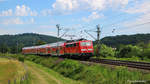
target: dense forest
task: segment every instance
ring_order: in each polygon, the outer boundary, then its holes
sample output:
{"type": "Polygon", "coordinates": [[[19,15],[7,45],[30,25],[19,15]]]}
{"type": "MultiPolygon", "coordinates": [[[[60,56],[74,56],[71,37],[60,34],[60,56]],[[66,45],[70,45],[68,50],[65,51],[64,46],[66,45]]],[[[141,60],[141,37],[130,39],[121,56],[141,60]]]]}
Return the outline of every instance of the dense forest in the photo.
{"type": "Polygon", "coordinates": [[[102,38],[101,41],[102,43],[108,46],[115,47],[122,45],[129,45],[127,44],[135,45],[139,43],[149,43],[150,39],[150,34],[137,34],[133,35],[123,35],[111,36],[102,38]]]}
{"type": "Polygon", "coordinates": [[[0,52],[4,52],[4,53],[9,51],[9,52],[13,53],[20,52],[22,47],[27,46],[41,45],[42,44],[51,43],[64,40],[65,39],[60,39],[53,36],[44,35],[32,33],[23,33],[25,34],[10,35],[0,35],[0,52]]]}

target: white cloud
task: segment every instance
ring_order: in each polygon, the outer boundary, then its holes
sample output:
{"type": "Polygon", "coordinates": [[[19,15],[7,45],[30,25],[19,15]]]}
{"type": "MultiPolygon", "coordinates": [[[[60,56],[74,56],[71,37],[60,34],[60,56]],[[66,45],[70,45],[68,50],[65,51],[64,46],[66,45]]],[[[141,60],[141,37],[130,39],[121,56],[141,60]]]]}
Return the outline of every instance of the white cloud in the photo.
{"type": "Polygon", "coordinates": [[[35,11],[33,11],[28,7],[24,5],[20,6],[18,5],[16,6],[15,15],[18,16],[37,16],[37,12],[35,11]]]}
{"type": "Polygon", "coordinates": [[[41,15],[46,16],[51,15],[52,11],[49,9],[45,9],[41,11],[41,15]]]}
{"type": "Polygon", "coordinates": [[[75,10],[80,7],[79,6],[78,0],[55,0],[57,1],[53,4],[52,5],[52,9],[53,7],[54,11],[61,12],[66,12],[75,10]]]}
{"type": "Polygon", "coordinates": [[[30,21],[30,23],[34,23],[34,18],[31,18],[30,21]]]}
{"type": "Polygon", "coordinates": [[[140,33],[149,33],[150,31],[150,18],[149,20],[150,16],[150,13],[146,13],[148,14],[145,14],[141,16],[135,20],[131,21],[128,21],[121,23],[122,26],[120,31],[119,32],[123,34],[125,34],[127,32],[131,34],[140,33]]]}
{"type": "Polygon", "coordinates": [[[89,15],[86,19],[85,17],[81,19],[86,22],[90,22],[90,21],[98,19],[104,17],[104,15],[103,14],[99,14],[96,12],[92,12],[91,15],[89,15]]]}
{"type": "Polygon", "coordinates": [[[28,6],[24,5],[17,5],[15,10],[10,9],[0,12],[0,16],[37,16],[38,13],[35,11],[31,10],[28,6]]]}
{"type": "Polygon", "coordinates": [[[12,13],[12,9],[7,9],[9,10],[4,11],[3,10],[0,14],[0,16],[12,16],[13,12],[12,13]]]}
{"type": "Polygon", "coordinates": [[[150,12],[150,1],[146,1],[142,3],[138,3],[134,5],[136,6],[132,7],[129,8],[124,10],[124,12],[132,14],[137,13],[145,13],[150,12]]]}
{"type": "Polygon", "coordinates": [[[129,1],[130,2],[134,0],[105,0],[107,3],[107,5],[113,8],[115,8],[120,7],[118,8],[125,7],[127,4],[128,6],[129,1]]]}
{"type": "Polygon", "coordinates": [[[6,25],[11,24],[24,24],[24,22],[19,18],[12,18],[10,19],[6,19],[1,22],[1,23],[6,25]]]}
{"type": "Polygon", "coordinates": [[[132,0],[55,0],[57,1],[52,4],[53,12],[64,13],[64,14],[69,13],[73,11],[85,10],[92,11],[100,11],[105,9],[109,7],[113,8],[114,7],[120,8],[121,7],[126,7],[124,6],[128,5],[129,1],[134,1],[132,0]]]}
{"type": "MultiPolygon", "coordinates": [[[[145,1],[147,2],[139,3],[135,4],[135,6],[127,9],[125,10],[124,11],[124,12],[132,14],[138,14],[136,13],[142,14],[134,20],[132,21],[127,21],[122,24],[126,27],[128,27],[136,25],[145,23],[150,22],[150,1],[145,1]]],[[[142,26],[141,28],[143,28],[142,26]]]]}
{"type": "Polygon", "coordinates": [[[119,32],[123,34],[125,34],[127,32],[132,34],[139,33],[149,33],[150,31],[150,12],[148,13],[146,13],[140,16],[136,19],[131,21],[128,21],[121,23],[122,27],[121,25],[121,30],[119,32]]]}
{"type": "Polygon", "coordinates": [[[133,21],[127,21],[123,23],[125,27],[128,27],[140,24],[144,24],[148,22],[150,22],[150,13],[145,13],[147,14],[144,14],[140,16],[136,19],[133,21]]]}
{"type": "Polygon", "coordinates": [[[106,6],[106,0],[84,0],[87,1],[88,6],[89,4],[89,9],[94,10],[103,10],[106,6]]]}
{"type": "Polygon", "coordinates": [[[14,18],[4,19],[0,21],[0,24],[8,25],[11,24],[33,24],[35,22],[34,19],[35,18],[31,18],[26,20],[21,19],[18,17],[14,18]]]}

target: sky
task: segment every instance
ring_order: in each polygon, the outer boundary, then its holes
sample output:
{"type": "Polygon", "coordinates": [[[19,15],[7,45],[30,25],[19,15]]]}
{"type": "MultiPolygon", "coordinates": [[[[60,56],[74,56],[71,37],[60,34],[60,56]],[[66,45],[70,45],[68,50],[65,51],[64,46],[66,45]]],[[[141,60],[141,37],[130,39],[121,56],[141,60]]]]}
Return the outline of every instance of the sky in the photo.
{"type": "Polygon", "coordinates": [[[63,38],[70,39],[71,35],[74,39],[84,38],[94,40],[94,38],[90,37],[85,31],[92,35],[96,38],[96,27],[99,23],[99,25],[101,29],[101,37],[120,35],[127,34],[127,35],[141,33],[150,33],[150,0],[0,0],[0,35],[9,34],[33,33],[37,33],[47,35],[57,36],[57,31],[56,24],[59,24],[61,29],[60,32],[60,36],[63,38]]]}

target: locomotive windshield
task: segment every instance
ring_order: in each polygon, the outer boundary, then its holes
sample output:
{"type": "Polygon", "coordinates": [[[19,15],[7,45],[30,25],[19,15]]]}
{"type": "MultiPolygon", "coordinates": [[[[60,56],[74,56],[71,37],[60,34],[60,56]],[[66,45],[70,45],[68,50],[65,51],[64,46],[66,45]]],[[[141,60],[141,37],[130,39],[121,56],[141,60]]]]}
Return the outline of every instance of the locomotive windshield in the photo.
{"type": "Polygon", "coordinates": [[[83,42],[82,41],[81,46],[91,46],[91,42],[83,42]]]}

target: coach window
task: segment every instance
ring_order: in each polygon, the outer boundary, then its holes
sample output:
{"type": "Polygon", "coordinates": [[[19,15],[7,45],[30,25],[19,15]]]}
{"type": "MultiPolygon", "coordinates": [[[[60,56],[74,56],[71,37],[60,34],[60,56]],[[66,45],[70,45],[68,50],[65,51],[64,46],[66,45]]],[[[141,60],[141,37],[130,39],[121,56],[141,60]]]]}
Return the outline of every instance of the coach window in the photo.
{"type": "Polygon", "coordinates": [[[81,42],[81,46],[86,46],[86,42],[81,42]]]}
{"type": "Polygon", "coordinates": [[[75,44],[71,44],[71,47],[75,46],[73,45],[75,44]]]}
{"type": "Polygon", "coordinates": [[[91,42],[86,42],[87,47],[88,46],[91,46],[91,42]]]}
{"type": "Polygon", "coordinates": [[[76,46],[76,44],[72,45],[75,46],[76,46]]]}
{"type": "Polygon", "coordinates": [[[91,46],[91,42],[83,42],[82,41],[81,46],[91,46]]]}
{"type": "Polygon", "coordinates": [[[65,46],[68,47],[68,45],[65,46]]]}
{"type": "Polygon", "coordinates": [[[69,43],[68,45],[65,46],[68,47],[69,47],[69,43]]]}

